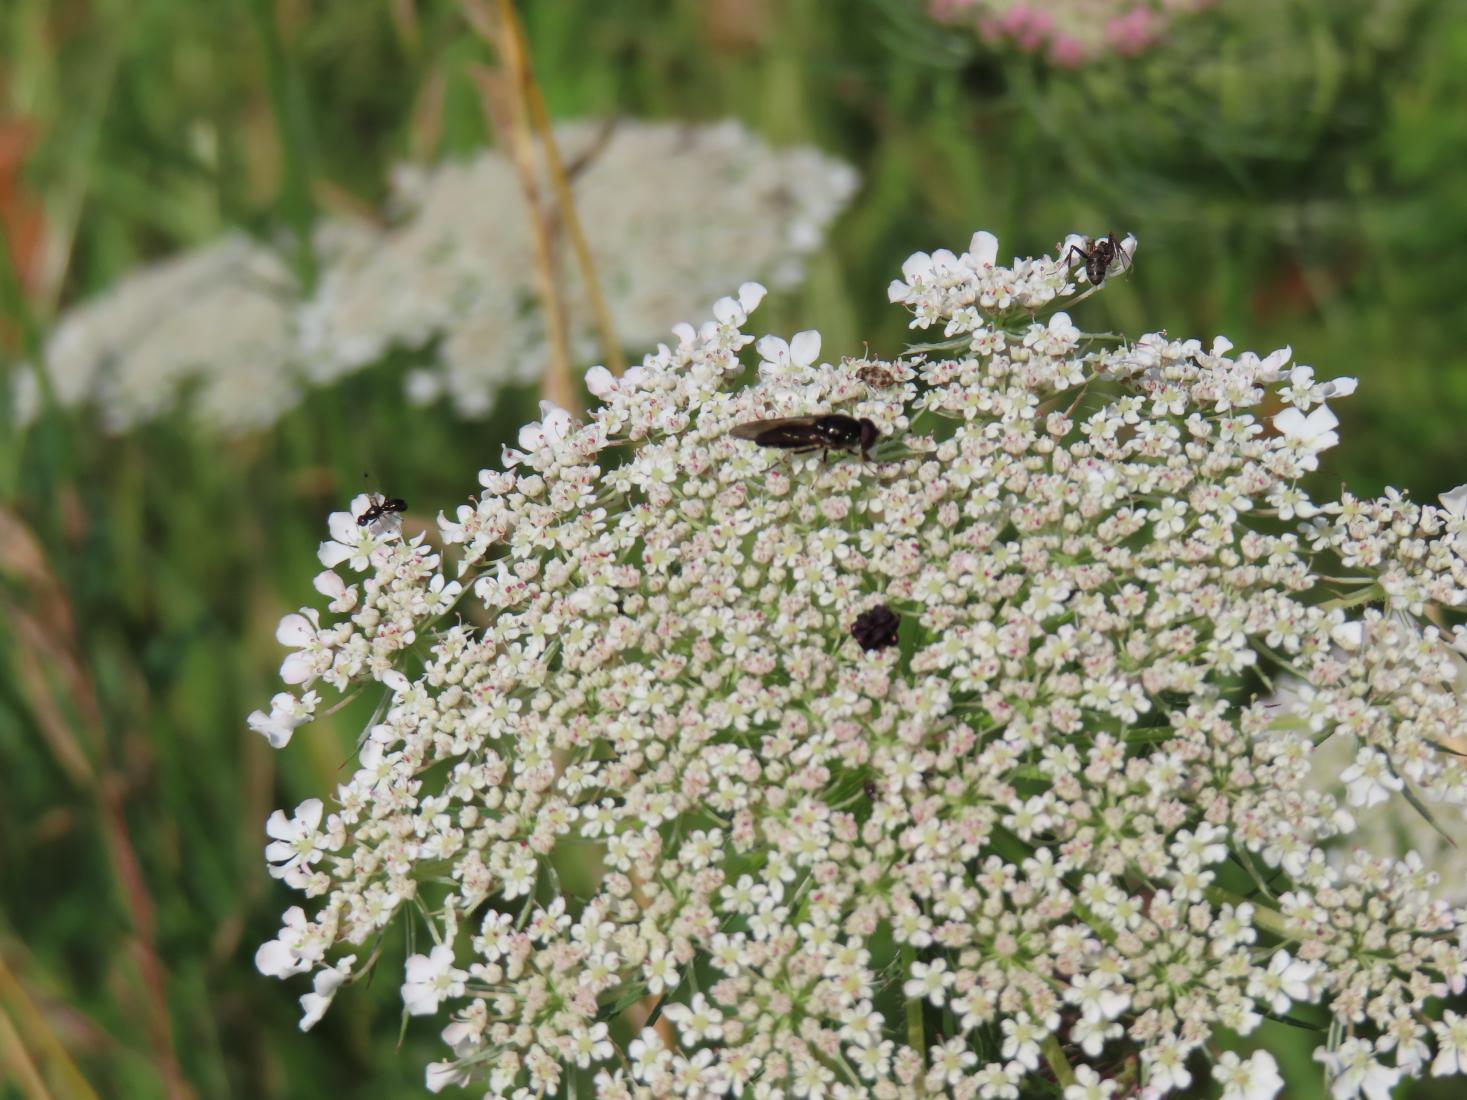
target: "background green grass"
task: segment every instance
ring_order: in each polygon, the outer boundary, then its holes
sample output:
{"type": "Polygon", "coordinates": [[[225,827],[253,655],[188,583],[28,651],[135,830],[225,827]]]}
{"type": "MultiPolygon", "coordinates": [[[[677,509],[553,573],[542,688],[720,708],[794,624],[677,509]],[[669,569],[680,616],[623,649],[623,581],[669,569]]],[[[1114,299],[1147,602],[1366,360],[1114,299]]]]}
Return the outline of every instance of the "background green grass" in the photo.
{"type": "MultiPolygon", "coordinates": [[[[1370,493],[1391,482],[1426,498],[1467,480],[1467,253],[1467,11],[1455,0],[1228,0],[1177,34],[1174,49],[1071,73],[981,51],[971,38],[927,24],[905,0],[560,0],[521,4],[538,76],[555,117],[739,118],[773,142],[811,142],[858,165],[864,186],[813,265],[805,292],[774,299],[759,319],[776,331],[820,327],[826,354],[899,351],[908,333],[884,289],[911,250],[963,246],[976,227],[998,232],[1003,254],[1045,251],[1069,230],[1134,232],[1143,243],[1133,272],[1079,308],[1087,329],[1229,337],[1260,352],[1287,343],[1322,376],[1359,375],[1361,394],[1338,405],[1345,436],[1320,477],[1370,493]]],[[[120,438],[103,435],[87,409],[48,417],[26,432],[0,431],[0,506],[16,518],[0,538],[0,1097],[399,1097],[421,1092],[421,1066],[441,1051],[433,1026],[415,1022],[396,1049],[400,1006],[391,951],[375,984],[347,991],[309,1037],[296,1031],[298,986],[261,978],[251,959],[293,897],[266,876],[261,851],[265,815],[330,787],[364,715],[350,707],[275,755],[242,721],[275,690],[277,618],[315,595],[309,588],[325,514],[370,482],[410,499],[416,525],[462,500],[518,422],[533,415],[533,393],[509,395],[487,423],[404,406],[392,363],[312,398],[265,435],[224,444],[177,415],[120,438]]],[[[477,149],[487,138],[470,67],[494,60],[451,4],[435,0],[7,0],[0,12],[0,120],[24,119],[38,137],[20,181],[45,204],[50,246],[69,258],[64,279],[40,288],[2,265],[4,353],[15,362],[35,353],[58,308],[105,288],[133,266],[207,240],[231,226],[303,239],[323,208],[381,203],[392,162],[477,149]]]]}

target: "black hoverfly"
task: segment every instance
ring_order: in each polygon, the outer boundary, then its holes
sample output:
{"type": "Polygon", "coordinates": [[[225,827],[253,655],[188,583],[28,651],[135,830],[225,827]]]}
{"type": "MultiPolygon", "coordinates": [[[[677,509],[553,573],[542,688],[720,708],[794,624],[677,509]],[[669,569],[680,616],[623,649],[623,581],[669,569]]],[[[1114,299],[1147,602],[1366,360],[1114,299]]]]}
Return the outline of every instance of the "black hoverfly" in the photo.
{"type": "Polygon", "coordinates": [[[1084,264],[1087,278],[1091,285],[1099,287],[1118,262],[1124,271],[1131,264],[1130,254],[1126,252],[1123,242],[1112,232],[1103,238],[1086,241],[1087,248],[1072,244],[1066,256],[1066,260],[1078,255],[1084,264]]]}
{"type": "Polygon", "coordinates": [[[732,436],[753,441],[760,446],[780,448],[796,453],[820,451],[826,456],[832,450],[859,452],[862,458],[869,460],[871,448],[881,436],[881,432],[869,418],[855,418],[841,414],[826,414],[814,416],[781,418],[754,421],[738,425],[731,430],[732,436]]]}
{"type": "Polygon", "coordinates": [[[373,500],[370,506],[356,519],[359,526],[366,526],[390,513],[402,513],[406,511],[407,503],[399,498],[385,498],[373,493],[373,500]]]}

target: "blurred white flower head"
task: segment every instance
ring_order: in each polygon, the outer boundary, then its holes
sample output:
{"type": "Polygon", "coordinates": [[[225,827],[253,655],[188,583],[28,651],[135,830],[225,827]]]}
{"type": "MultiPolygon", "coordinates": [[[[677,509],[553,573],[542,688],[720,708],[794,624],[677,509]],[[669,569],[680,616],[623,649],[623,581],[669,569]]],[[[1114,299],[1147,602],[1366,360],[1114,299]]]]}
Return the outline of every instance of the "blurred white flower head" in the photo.
{"type": "MultiPolygon", "coordinates": [[[[302,360],[295,319],[299,304],[299,287],[280,253],[240,235],[234,235],[129,274],[107,291],[62,315],[47,340],[44,359],[58,400],[63,406],[93,405],[110,431],[126,431],[165,413],[187,399],[194,414],[207,426],[227,435],[266,427],[299,401],[302,360]]],[[[16,408],[22,423],[35,418],[41,398],[33,372],[25,367],[16,374],[16,408]]],[[[323,235],[323,255],[335,255],[362,246],[367,234],[344,224],[323,235]]]]}
{"type": "MultiPolygon", "coordinates": [[[[673,324],[745,279],[787,289],[803,279],[803,261],[822,243],[829,225],[854,193],[858,177],[849,165],[809,148],[773,149],[734,121],[708,125],[620,120],[557,125],[556,141],[571,171],[576,207],[621,344],[640,351],[653,347],[673,324]]],[[[507,157],[493,150],[468,160],[400,169],[394,206],[401,219],[376,250],[328,270],[306,314],[306,340],[312,373],[329,378],[378,360],[389,348],[436,349],[410,393],[422,399],[447,395],[466,416],[485,413],[500,387],[541,378],[549,356],[543,316],[535,309],[534,250],[519,181],[507,157]]],[[[558,269],[568,282],[572,354],[583,364],[599,355],[593,317],[574,257],[562,231],[556,241],[558,269]]]]}
{"type": "MultiPolygon", "coordinates": [[[[316,587],[342,611],[300,610],[282,623],[286,681],[308,690],[386,686],[351,779],[268,823],[272,872],[305,896],[256,960],[277,978],[337,967],[400,918],[435,946],[409,958],[400,991],[408,1014],[441,1017],[448,1057],[427,1067],[429,1088],[467,1082],[493,1096],[1016,1096],[1064,1081],[1069,1100],[1116,1094],[1116,1066],[1134,1066],[1141,1095],[1162,1098],[1209,1078],[1229,1100],[1273,1100],[1284,1084],[1271,1056],[1219,1055],[1217,1043],[1312,1003],[1333,1095],[1378,1100],[1403,1076],[1460,1071],[1464,1028],[1435,999],[1467,986],[1467,912],[1445,905],[1419,857],[1325,853],[1354,827],[1346,802],[1310,778],[1317,741],[1346,746],[1336,777],[1353,804],[1467,799],[1463,757],[1442,749],[1467,736],[1449,633],[1467,596],[1467,542],[1452,510],[1401,495],[1314,501],[1300,484],[1336,427],[1318,420],[1319,384],[1267,358],[1153,332],[1125,344],[1086,335],[1062,308],[1091,291],[1063,256],[1001,261],[992,235],[976,234],[967,253],[918,253],[888,292],[936,342],[892,361],[822,361],[819,336],[746,333],[759,288],[720,300],[703,326],[680,325],[633,379],[594,376],[602,403],[583,424],[550,405],[474,499],[440,518],[437,544],[394,528],[355,534],[337,512],[321,561],[356,576],[316,587]],[[869,455],[839,449],[866,420],[879,434],[869,455]],[[1261,411],[1278,401],[1300,414],[1269,426],[1261,411]]],[[[278,700],[252,724],[273,741],[297,710],[278,700]]]]}
{"type": "MultiPolygon", "coordinates": [[[[307,302],[281,251],[237,234],[130,274],[106,292],[61,316],[46,345],[46,365],[61,405],[94,404],[108,430],[125,431],[183,404],[208,427],[230,435],[265,428],[298,403],[306,390],[378,363],[394,348],[416,353],[424,360],[406,379],[407,396],[420,404],[447,397],[464,416],[485,415],[501,387],[541,379],[549,358],[544,316],[538,307],[528,217],[518,178],[505,156],[490,150],[467,161],[399,168],[392,208],[398,221],[385,231],[334,218],[315,235],[320,284],[307,302]]],[[[807,147],[773,149],[735,122],[706,125],[619,120],[612,123],[570,122],[557,127],[557,140],[574,173],[574,198],[621,344],[640,353],[654,346],[674,323],[745,279],[791,288],[857,186],[853,168],[807,147]]],[[[572,355],[583,366],[601,354],[579,270],[561,232],[556,263],[568,295],[572,355]]],[[[33,371],[16,372],[16,403],[22,422],[35,418],[40,398],[33,371]]]]}

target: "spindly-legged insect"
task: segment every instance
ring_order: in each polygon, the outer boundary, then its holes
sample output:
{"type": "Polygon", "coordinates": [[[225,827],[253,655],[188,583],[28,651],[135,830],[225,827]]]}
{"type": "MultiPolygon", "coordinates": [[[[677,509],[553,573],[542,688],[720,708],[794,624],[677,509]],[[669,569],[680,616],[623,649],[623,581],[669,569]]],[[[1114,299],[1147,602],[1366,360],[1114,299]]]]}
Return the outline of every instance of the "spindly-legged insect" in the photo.
{"type": "Polygon", "coordinates": [[[401,513],[406,511],[407,503],[399,498],[385,498],[377,494],[372,494],[370,506],[356,519],[359,526],[366,526],[390,513],[401,513]]]}
{"type": "Polygon", "coordinates": [[[1065,257],[1066,262],[1078,255],[1084,264],[1087,278],[1091,285],[1099,288],[1115,265],[1119,263],[1122,271],[1129,267],[1131,260],[1123,242],[1112,232],[1102,238],[1085,241],[1086,248],[1073,243],[1065,257]]]}

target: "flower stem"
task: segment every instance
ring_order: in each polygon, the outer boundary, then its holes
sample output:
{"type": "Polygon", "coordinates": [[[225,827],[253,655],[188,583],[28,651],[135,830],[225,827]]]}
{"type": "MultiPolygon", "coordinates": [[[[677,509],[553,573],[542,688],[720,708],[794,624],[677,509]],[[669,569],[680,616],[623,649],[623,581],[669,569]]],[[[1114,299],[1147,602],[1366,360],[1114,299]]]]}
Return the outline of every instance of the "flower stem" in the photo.
{"type": "MultiPolygon", "coordinates": [[[[924,1074],[926,1067],[926,1057],[925,1034],[923,1019],[923,1001],[919,998],[909,998],[906,1003],[906,1015],[908,1038],[908,1043],[921,1057],[924,1074]]],[[[916,959],[916,950],[912,945],[906,944],[901,947],[901,954],[904,976],[909,979],[916,959]]]]}
{"type": "Polygon", "coordinates": [[[1041,1047],[1047,1063],[1055,1075],[1056,1080],[1062,1089],[1066,1088],[1075,1083],[1075,1074],[1055,1034],[1050,1034],[1043,1040],[1041,1047]]]}
{"type": "Polygon", "coordinates": [[[1219,887],[1208,887],[1205,893],[1209,900],[1222,904],[1229,904],[1235,906],[1248,905],[1252,907],[1254,924],[1281,939],[1292,939],[1296,938],[1283,914],[1273,908],[1219,887]]]}

